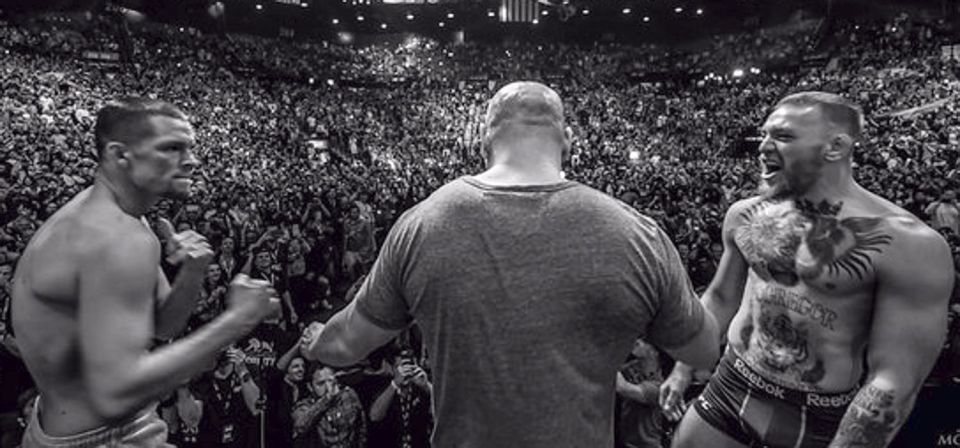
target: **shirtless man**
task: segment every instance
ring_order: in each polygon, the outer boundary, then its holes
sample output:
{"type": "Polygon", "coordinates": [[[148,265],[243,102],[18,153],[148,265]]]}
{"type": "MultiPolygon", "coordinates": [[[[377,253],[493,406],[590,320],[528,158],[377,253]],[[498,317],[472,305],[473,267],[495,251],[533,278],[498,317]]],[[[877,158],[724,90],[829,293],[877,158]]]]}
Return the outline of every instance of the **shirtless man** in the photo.
{"type": "MultiPolygon", "coordinates": [[[[155,402],[200,372],[224,348],[250,331],[278,306],[269,285],[240,276],[231,283],[228,310],[206,326],[177,342],[149,351],[154,340],[176,337],[183,329],[192,310],[212,252],[201,235],[190,232],[170,236],[166,258],[181,267],[172,287],[159,267],[162,247],[142,216],[163,196],[183,197],[189,194],[192,173],[198,162],[191,152],[195,133],[183,112],[165,102],[128,98],[106,105],[98,114],[95,135],[100,166],[93,186],[78,194],[42,226],[27,247],[16,270],[13,289],[13,323],[24,360],[41,393],[24,437],[24,448],[94,446],[117,442],[129,447],[166,447],[166,426],[154,413],[155,402]]],[[[172,226],[165,221],[162,227],[172,233],[172,226]]]]}
{"type": "MultiPolygon", "coordinates": [[[[732,204],[723,224],[724,250],[717,273],[702,299],[722,329],[727,327],[728,348],[709,384],[679,425],[673,447],[886,447],[909,414],[918,391],[932,367],[944,341],[948,300],[954,279],[949,247],[941,236],[907,212],[855,183],[851,159],[862,136],[862,113],[856,105],[834,94],[805,91],[782,99],[764,124],[759,153],[763,169],[761,195],[732,204]]],[[[690,367],[679,362],[661,389],[661,403],[666,413],[679,416],[682,394],[690,380],[690,367]]]]}

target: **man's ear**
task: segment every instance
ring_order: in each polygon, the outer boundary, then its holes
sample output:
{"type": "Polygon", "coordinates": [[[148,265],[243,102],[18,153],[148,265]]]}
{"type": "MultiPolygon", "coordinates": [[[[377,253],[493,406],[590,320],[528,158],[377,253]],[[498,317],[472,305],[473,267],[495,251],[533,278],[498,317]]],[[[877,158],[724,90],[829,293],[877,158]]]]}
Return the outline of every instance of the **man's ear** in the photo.
{"type": "Polygon", "coordinates": [[[564,135],[562,155],[561,161],[566,161],[570,159],[571,155],[571,151],[573,132],[571,127],[567,126],[564,130],[564,135]]]}
{"type": "Polygon", "coordinates": [[[829,162],[834,162],[851,157],[854,147],[854,139],[845,133],[840,133],[833,136],[824,150],[824,158],[829,162]]]}
{"type": "Polygon", "coordinates": [[[128,148],[124,143],[112,141],[106,144],[103,153],[104,160],[101,162],[111,161],[124,168],[129,167],[128,148]]]}

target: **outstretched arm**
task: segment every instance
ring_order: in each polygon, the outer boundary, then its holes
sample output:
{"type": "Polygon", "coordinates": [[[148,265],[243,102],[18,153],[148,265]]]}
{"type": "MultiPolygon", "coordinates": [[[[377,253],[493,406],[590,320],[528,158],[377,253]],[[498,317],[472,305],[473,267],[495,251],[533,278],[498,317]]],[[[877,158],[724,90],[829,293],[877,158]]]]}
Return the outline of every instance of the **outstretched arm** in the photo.
{"type": "Polygon", "coordinates": [[[944,240],[930,228],[911,229],[896,237],[901,240],[895,243],[899,250],[886,255],[887,259],[880,261],[877,275],[879,279],[868,345],[867,361],[869,369],[867,380],[854,399],[841,422],[830,448],[865,447],[874,448],[887,446],[910,413],[919,390],[937,358],[945,339],[948,301],[954,281],[953,264],[949,248],[944,240]]]}

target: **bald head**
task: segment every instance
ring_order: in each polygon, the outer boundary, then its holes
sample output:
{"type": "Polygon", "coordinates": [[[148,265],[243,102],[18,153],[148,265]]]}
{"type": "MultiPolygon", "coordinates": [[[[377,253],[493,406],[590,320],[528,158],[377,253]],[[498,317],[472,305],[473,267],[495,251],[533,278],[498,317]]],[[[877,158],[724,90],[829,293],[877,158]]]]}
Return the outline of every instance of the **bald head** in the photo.
{"type": "Polygon", "coordinates": [[[563,106],[559,95],[552,89],[542,84],[534,82],[514,82],[500,89],[491,100],[487,110],[486,121],[487,128],[495,128],[503,125],[512,124],[535,126],[558,126],[562,128],[563,122],[563,106]]]}
{"type": "Polygon", "coordinates": [[[563,105],[559,95],[552,89],[542,84],[534,82],[514,82],[500,89],[490,101],[485,119],[486,129],[484,149],[487,157],[491,156],[495,147],[500,147],[514,151],[518,146],[535,147],[543,151],[553,152],[559,149],[562,154],[569,152],[569,137],[565,130],[563,105]],[[522,142],[532,142],[536,144],[519,145],[522,142]]]}

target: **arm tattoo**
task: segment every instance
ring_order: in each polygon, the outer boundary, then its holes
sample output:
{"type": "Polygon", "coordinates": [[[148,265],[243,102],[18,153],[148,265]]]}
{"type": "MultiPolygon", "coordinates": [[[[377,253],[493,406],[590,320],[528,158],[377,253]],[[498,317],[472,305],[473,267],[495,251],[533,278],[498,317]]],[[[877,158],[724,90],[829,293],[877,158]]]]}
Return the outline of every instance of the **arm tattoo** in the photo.
{"type": "Polygon", "coordinates": [[[859,391],[847,411],[839,426],[836,436],[829,448],[852,448],[856,447],[871,448],[884,448],[895,433],[901,422],[900,410],[895,405],[894,391],[881,389],[869,383],[859,391]]]}

